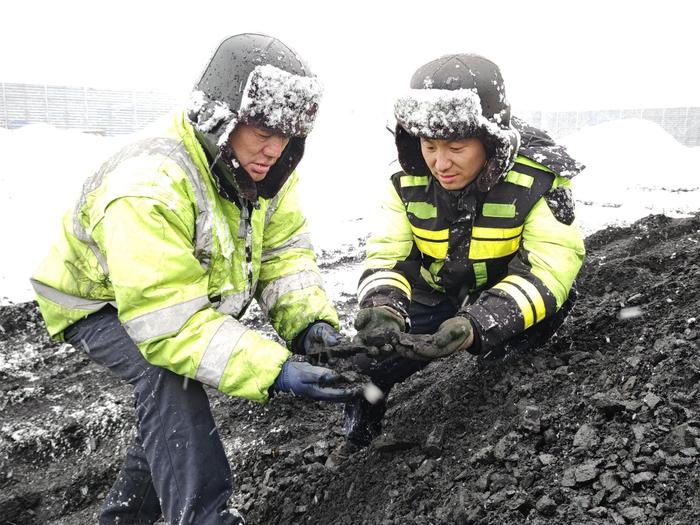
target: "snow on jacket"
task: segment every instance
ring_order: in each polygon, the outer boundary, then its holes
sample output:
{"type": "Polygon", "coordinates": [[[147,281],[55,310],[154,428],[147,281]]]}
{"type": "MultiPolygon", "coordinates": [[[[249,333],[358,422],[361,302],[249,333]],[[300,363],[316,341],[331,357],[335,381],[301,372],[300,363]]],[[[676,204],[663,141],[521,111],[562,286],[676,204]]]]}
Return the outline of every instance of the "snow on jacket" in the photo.
{"type": "Polygon", "coordinates": [[[570,178],[581,168],[556,144],[519,120],[524,140],[513,165],[487,193],[480,192],[474,183],[461,192],[446,191],[430,176],[411,176],[402,171],[392,175],[387,197],[367,244],[365,267],[358,286],[358,300],[361,308],[388,304],[405,315],[411,300],[430,305],[449,299],[460,307],[459,313],[472,321],[479,336],[482,351],[487,351],[555,313],[565,301],[582,263],[585,251],[582,238],[574,222],[570,178]]]}
{"type": "Polygon", "coordinates": [[[170,129],[161,137],[142,140],[126,147],[109,160],[85,184],[78,205],[64,216],[62,237],[31,279],[50,335],[61,340],[63,329],[109,303],[116,306],[121,323],[150,363],[217,388],[227,394],[262,402],[268,400],[268,390],[290,354],[289,350],[249,329],[237,320],[254,297],[288,348],[295,337],[311,323],[321,320],[338,327],[337,315],[324,290],[297,193],[297,176],[294,172],[274,198],[258,200],[259,207],[240,206],[222,197],[218,192],[203,151],[187,118],[177,113],[170,129]]]}

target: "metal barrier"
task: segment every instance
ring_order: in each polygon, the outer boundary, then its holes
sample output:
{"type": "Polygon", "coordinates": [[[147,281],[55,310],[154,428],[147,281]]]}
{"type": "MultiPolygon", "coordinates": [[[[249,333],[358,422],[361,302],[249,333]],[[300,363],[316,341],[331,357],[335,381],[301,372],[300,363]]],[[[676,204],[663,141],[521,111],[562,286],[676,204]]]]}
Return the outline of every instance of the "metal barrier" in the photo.
{"type": "Polygon", "coordinates": [[[159,93],[136,91],[122,91],[92,88],[12,83],[2,83],[0,102],[0,127],[12,129],[35,123],[46,123],[59,128],[75,128],[106,135],[114,135],[131,133],[140,129],[175,107],[177,102],[174,97],[159,93]]]}

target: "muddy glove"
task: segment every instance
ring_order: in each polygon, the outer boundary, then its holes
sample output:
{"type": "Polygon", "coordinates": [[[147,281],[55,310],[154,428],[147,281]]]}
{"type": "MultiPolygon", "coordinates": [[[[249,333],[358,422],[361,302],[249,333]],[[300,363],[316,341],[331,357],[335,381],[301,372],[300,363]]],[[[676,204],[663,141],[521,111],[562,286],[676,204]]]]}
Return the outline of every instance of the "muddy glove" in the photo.
{"type": "Polygon", "coordinates": [[[432,338],[434,346],[437,351],[436,357],[443,357],[451,354],[457,351],[465,350],[471,346],[474,340],[473,328],[471,322],[464,317],[458,316],[446,320],[440,326],[432,338]]]}
{"type": "Polygon", "coordinates": [[[448,356],[457,351],[465,350],[470,347],[474,340],[473,328],[470,321],[463,317],[453,317],[443,322],[435,333],[430,335],[424,334],[400,334],[394,344],[395,351],[400,355],[409,359],[424,360],[432,360],[448,356]]]}
{"type": "Polygon", "coordinates": [[[388,344],[389,334],[403,332],[406,330],[406,324],[404,318],[397,312],[389,306],[379,306],[375,307],[361,309],[356,316],[354,324],[357,331],[357,338],[364,342],[369,342],[368,339],[372,339],[371,344],[376,344],[376,335],[386,335],[388,344]]]}
{"type": "Polygon", "coordinates": [[[274,391],[290,393],[311,400],[319,401],[342,402],[348,401],[361,394],[363,385],[346,383],[342,376],[327,368],[315,366],[308,363],[289,360],[284,363],[280,372],[273,385],[274,391]]]}
{"type": "Polygon", "coordinates": [[[311,325],[306,331],[300,343],[300,345],[306,355],[318,353],[313,346],[329,347],[337,345],[342,336],[329,324],[325,322],[319,321],[311,325]]]}

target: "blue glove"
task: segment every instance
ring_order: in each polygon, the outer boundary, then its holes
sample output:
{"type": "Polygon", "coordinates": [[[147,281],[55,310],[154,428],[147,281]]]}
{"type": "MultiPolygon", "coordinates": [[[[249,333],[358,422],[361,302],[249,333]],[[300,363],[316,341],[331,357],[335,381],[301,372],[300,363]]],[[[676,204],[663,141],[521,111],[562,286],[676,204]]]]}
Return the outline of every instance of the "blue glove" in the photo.
{"type": "Polygon", "coordinates": [[[318,401],[343,402],[351,400],[362,393],[362,385],[346,383],[341,389],[332,387],[343,381],[342,377],[328,368],[314,366],[306,362],[288,360],[284,363],[280,372],[273,385],[274,390],[278,392],[287,392],[308,399],[318,401]]]}
{"type": "Polygon", "coordinates": [[[327,323],[322,321],[318,321],[311,325],[307,330],[301,342],[301,347],[306,355],[318,353],[318,350],[314,351],[314,346],[328,347],[337,345],[342,336],[332,326],[327,323]]]}

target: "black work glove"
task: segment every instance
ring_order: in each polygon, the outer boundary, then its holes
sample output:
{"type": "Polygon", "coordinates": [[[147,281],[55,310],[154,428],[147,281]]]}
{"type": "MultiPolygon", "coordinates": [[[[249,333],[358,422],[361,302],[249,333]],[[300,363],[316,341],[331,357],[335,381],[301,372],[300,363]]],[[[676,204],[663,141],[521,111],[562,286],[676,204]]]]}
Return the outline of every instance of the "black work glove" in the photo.
{"type": "Polygon", "coordinates": [[[354,324],[357,331],[357,336],[363,343],[376,344],[377,338],[381,339],[385,337],[387,344],[392,333],[404,332],[406,329],[406,323],[403,317],[396,311],[388,306],[380,306],[361,309],[356,316],[354,324]]]}
{"type": "Polygon", "coordinates": [[[318,349],[313,348],[316,346],[327,347],[334,346],[338,344],[342,336],[329,324],[322,321],[318,321],[313,324],[307,329],[300,342],[300,346],[306,355],[319,353],[318,349]]]}
{"type": "Polygon", "coordinates": [[[314,366],[306,362],[287,360],[283,365],[280,372],[273,385],[274,391],[291,393],[297,396],[316,401],[346,402],[360,395],[366,385],[358,384],[348,384],[342,376],[327,368],[314,366]]]}

